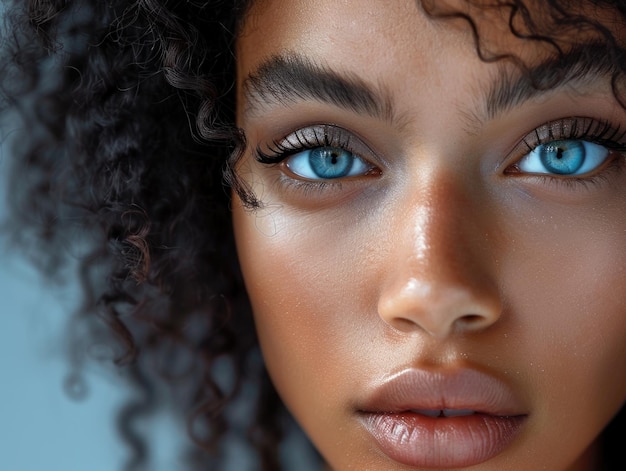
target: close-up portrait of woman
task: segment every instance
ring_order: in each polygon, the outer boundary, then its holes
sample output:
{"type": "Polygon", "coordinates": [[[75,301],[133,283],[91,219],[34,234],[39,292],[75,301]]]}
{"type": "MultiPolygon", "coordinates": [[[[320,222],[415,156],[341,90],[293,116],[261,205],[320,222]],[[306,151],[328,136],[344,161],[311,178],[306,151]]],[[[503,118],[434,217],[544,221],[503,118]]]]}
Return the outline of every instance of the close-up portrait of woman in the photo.
{"type": "Polygon", "coordinates": [[[8,213],[2,227],[22,256],[53,281],[61,273],[81,286],[63,338],[76,371],[66,390],[80,388],[81,368],[95,360],[120,373],[119,387],[136,393],[117,410],[118,440],[126,446],[125,470],[156,470],[156,450],[141,422],[164,407],[185,422],[177,470],[243,470],[233,457],[247,456],[245,470],[364,470],[589,471],[626,469],[623,447],[626,386],[626,0],[12,0],[4,6],[0,43],[2,122],[11,122],[10,169],[2,185],[8,213]]]}

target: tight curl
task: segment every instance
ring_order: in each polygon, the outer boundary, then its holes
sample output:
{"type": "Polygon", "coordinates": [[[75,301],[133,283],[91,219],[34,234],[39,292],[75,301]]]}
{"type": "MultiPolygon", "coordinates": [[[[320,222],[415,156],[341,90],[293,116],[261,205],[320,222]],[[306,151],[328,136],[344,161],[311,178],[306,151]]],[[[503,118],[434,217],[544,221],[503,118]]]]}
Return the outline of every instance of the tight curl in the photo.
{"type": "MultiPolygon", "coordinates": [[[[190,453],[189,469],[218,469],[230,431],[242,425],[232,423],[232,406],[252,388],[257,412],[242,434],[258,454],[261,470],[280,470],[279,449],[288,423],[283,407],[269,381],[258,352],[250,310],[238,266],[230,220],[228,183],[250,209],[262,205],[233,170],[246,142],[234,123],[234,42],[251,0],[81,0],[15,0],[6,9],[2,31],[1,96],[5,122],[13,118],[26,125],[8,181],[13,212],[10,227],[24,249],[50,275],[60,272],[67,253],[79,253],[79,266],[84,298],[74,323],[90,327],[72,336],[73,345],[88,345],[113,333],[121,347],[116,356],[136,394],[120,411],[118,422],[121,435],[133,450],[126,469],[143,469],[149,461],[149,449],[137,426],[163,399],[178,405],[188,414],[190,435],[199,446],[190,453]],[[167,399],[161,385],[169,384],[167,399]]],[[[521,40],[535,42],[557,59],[571,48],[580,48],[580,54],[596,54],[599,48],[612,59],[613,93],[625,108],[626,51],[620,33],[626,24],[626,2],[613,0],[579,2],[503,0],[437,1],[423,0],[420,7],[437,21],[463,21],[474,35],[478,57],[487,62],[509,61],[530,74],[524,60],[490,43],[479,18],[491,9],[507,12],[510,33],[521,40]],[[573,31],[580,31],[581,45],[567,41],[573,31]]],[[[623,421],[619,416],[610,426],[606,436],[619,437],[623,421]]],[[[529,75],[528,80],[539,89],[551,87],[529,75]]],[[[607,455],[614,444],[607,438],[607,455]]]]}

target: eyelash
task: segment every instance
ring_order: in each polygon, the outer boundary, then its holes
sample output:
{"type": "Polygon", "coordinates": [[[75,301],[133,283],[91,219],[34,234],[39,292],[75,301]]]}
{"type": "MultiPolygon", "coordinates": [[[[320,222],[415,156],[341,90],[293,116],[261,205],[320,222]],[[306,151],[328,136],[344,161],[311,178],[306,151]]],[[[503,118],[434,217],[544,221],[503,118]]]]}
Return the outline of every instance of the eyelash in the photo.
{"type": "Polygon", "coordinates": [[[621,126],[614,127],[609,121],[582,117],[573,117],[548,122],[532,131],[524,138],[513,153],[515,157],[515,163],[507,167],[503,173],[513,176],[517,174],[521,176],[531,176],[544,179],[555,185],[563,185],[567,188],[572,188],[580,185],[587,186],[595,186],[607,180],[606,170],[621,170],[626,162],[626,130],[622,131],[621,126]],[[618,158],[608,155],[605,163],[600,166],[601,170],[592,172],[590,175],[577,177],[573,176],[561,176],[549,174],[535,174],[523,173],[516,167],[525,155],[543,144],[547,144],[553,141],[585,141],[605,147],[609,152],[621,154],[618,158]]]}
{"type": "MultiPolygon", "coordinates": [[[[611,162],[603,165],[603,170],[623,168],[626,158],[626,130],[622,130],[620,126],[615,127],[605,120],[596,120],[591,118],[573,117],[548,122],[532,131],[522,139],[513,152],[516,161],[503,171],[508,175],[532,176],[570,187],[580,184],[585,185],[595,185],[606,180],[605,171],[595,172],[587,176],[576,177],[570,176],[564,177],[548,174],[535,174],[521,173],[516,165],[525,155],[541,145],[560,140],[570,140],[587,141],[607,148],[610,152],[621,154],[619,159],[607,157],[611,162]]],[[[365,153],[371,153],[363,143],[355,147],[348,131],[334,125],[326,124],[297,130],[285,138],[274,141],[263,151],[259,145],[255,151],[255,157],[258,162],[268,165],[278,165],[297,153],[326,146],[341,148],[360,157],[365,153]]],[[[307,192],[313,190],[322,191],[326,189],[341,187],[343,179],[311,181],[286,177],[282,183],[295,186],[307,192]]]]}
{"type": "MultiPolygon", "coordinates": [[[[370,154],[366,146],[362,143],[358,146],[353,144],[354,140],[349,132],[336,125],[325,124],[297,130],[285,138],[274,141],[263,151],[259,145],[255,150],[255,157],[258,162],[268,165],[279,165],[290,157],[301,152],[327,146],[340,148],[356,155],[364,161],[370,161],[361,156],[365,153],[370,154]]],[[[284,177],[281,183],[288,187],[293,187],[304,192],[304,197],[313,192],[321,192],[334,189],[340,190],[345,179],[316,180],[312,181],[288,177],[284,177]]]]}
{"type": "Polygon", "coordinates": [[[534,130],[531,134],[535,133],[536,141],[530,145],[525,137],[523,141],[530,153],[536,146],[556,140],[584,140],[607,147],[609,149],[622,151],[626,150],[626,143],[622,142],[626,136],[626,131],[621,131],[621,126],[613,127],[607,120],[595,120],[591,118],[567,118],[547,123],[534,130]],[[549,134],[547,138],[542,138],[538,135],[541,129],[547,130],[549,134]],[[561,134],[555,134],[555,130],[561,134]],[[584,130],[579,131],[580,127],[584,130]]]}
{"type": "Polygon", "coordinates": [[[294,154],[307,150],[311,150],[319,147],[328,146],[341,148],[351,152],[358,153],[351,145],[351,140],[347,132],[336,126],[327,124],[298,130],[287,137],[279,141],[273,141],[266,151],[261,150],[260,145],[256,149],[256,158],[260,163],[267,164],[278,164],[294,154]],[[312,133],[311,138],[305,134],[312,133]],[[290,142],[295,139],[297,142],[290,142]]]}

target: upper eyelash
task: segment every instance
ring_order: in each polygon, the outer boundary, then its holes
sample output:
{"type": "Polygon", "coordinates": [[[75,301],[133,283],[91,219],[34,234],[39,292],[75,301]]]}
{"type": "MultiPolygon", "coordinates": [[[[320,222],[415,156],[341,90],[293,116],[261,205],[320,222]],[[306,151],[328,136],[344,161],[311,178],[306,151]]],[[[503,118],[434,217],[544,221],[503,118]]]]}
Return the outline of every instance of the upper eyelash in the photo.
{"type": "Polygon", "coordinates": [[[615,127],[605,120],[597,120],[590,118],[569,118],[549,122],[537,128],[528,136],[522,140],[529,152],[533,150],[538,146],[556,140],[585,140],[621,152],[626,152],[626,130],[622,130],[620,126],[615,127]],[[540,134],[542,129],[546,130],[548,135],[543,138],[540,134]],[[528,141],[534,134],[534,138],[532,143],[528,141]]]}
{"type": "Polygon", "coordinates": [[[267,150],[262,150],[260,146],[256,147],[255,152],[257,161],[264,164],[277,164],[294,154],[305,150],[328,146],[338,147],[346,150],[351,151],[350,137],[347,133],[336,126],[327,124],[314,127],[298,130],[283,139],[274,141],[267,147],[267,150]],[[312,133],[312,136],[306,136],[308,132],[312,133]],[[289,142],[294,139],[298,142],[289,142]]]}
{"type": "MultiPolygon", "coordinates": [[[[587,117],[572,117],[552,121],[540,126],[523,138],[521,142],[530,152],[540,145],[557,140],[586,140],[620,153],[626,153],[626,130],[622,129],[620,125],[616,127],[606,120],[598,120],[587,117]]],[[[274,141],[263,150],[260,145],[255,148],[255,157],[258,162],[265,164],[278,164],[294,154],[306,150],[327,146],[339,147],[359,155],[351,146],[351,135],[340,127],[330,124],[319,125],[297,130],[282,139],[274,141]]],[[[561,178],[545,175],[544,178],[557,178],[561,180],[575,180],[571,178],[561,178]]]]}
{"type": "MultiPolygon", "coordinates": [[[[598,120],[587,117],[571,117],[548,122],[532,131],[520,142],[513,153],[517,155],[515,162],[505,170],[505,174],[511,174],[510,170],[520,169],[516,165],[523,156],[522,154],[533,151],[538,146],[557,140],[582,140],[603,146],[612,151],[622,154],[622,159],[613,159],[613,163],[605,166],[604,171],[586,176],[569,176],[565,177],[548,174],[530,174],[530,176],[547,180],[552,184],[565,186],[566,188],[596,186],[607,180],[607,170],[612,169],[616,171],[622,170],[626,161],[626,130],[622,130],[621,125],[613,126],[608,120],[598,120]],[[526,146],[525,151],[520,149],[520,145],[526,146]]],[[[516,170],[513,174],[521,175],[516,170]]]]}

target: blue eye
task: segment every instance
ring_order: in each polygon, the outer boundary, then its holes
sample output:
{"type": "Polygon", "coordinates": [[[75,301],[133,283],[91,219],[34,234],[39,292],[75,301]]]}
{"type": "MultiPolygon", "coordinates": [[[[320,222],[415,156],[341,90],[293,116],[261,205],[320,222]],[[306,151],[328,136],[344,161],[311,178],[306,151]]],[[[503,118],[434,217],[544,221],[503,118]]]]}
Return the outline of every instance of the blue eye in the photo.
{"type": "Polygon", "coordinates": [[[606,160],[610,152],[606,147],[586,141],[578,140],[555,140],[538,146],[520,160],[517,165],[520,170],[528,173],[541,174],[551,174],[567,176],[583,175],[596,169],[606,160]]]}
{"type": "Polygon", "coordinates": [[[296,153],[287,159],[287,165],[290,170],[297,175],[311,180],[328,179],[334,179],[365,174],[372,169],[371,165],[356,155],[342,148],[329,146],[324,146],[296,153]]]}

